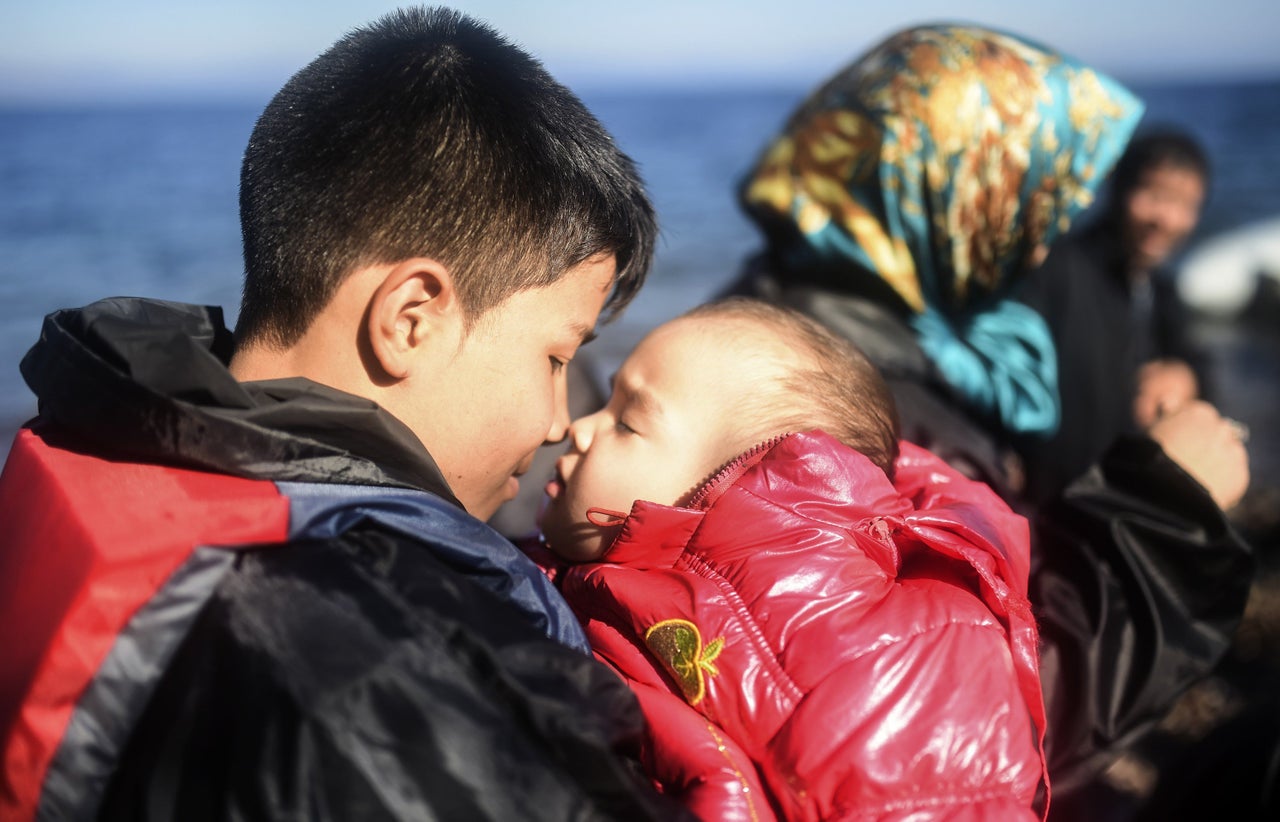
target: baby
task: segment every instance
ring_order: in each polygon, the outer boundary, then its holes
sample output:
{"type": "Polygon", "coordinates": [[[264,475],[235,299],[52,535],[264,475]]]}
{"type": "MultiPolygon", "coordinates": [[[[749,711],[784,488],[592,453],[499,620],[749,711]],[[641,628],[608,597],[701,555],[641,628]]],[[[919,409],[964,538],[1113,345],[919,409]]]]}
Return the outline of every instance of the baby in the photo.
{"type": "Polygon", "coordinates": [[[565,560],[580,561],[600,559],[635,499],[683,505],[709,476],[746,450],[786,432],[821,429],[867,457],[889,475],[898,452],[896,415],[891,394],[876,369],[851,344],[802,315],[755,300],[731,299],[700,307],[652,332],[628,357],[613,380],[611,399],[603,410],[574,422],[570,434],[572,449],[557,464],[557,478],[546,488],[550,501],[540,524],[551,549],[565,560]],[[613,527],[597,525],[583,516],[594,508],[618,522],[613,527]]]}
{"type": "Polygon", "coordinates": [[[541,523],[546,548],[562,561],[550,571],[587,630],[595,652],[630,683],[650,721],[643,762],[656,783],[705,819],[810,819],[944,816],[960,808],[976,818],[1033,818],[1044,771],[1041,749],[1044,727],[1033,622],[1025,597],[1029,558],[1027,526],[985,486],[965,479],[924,450],[898,440],[893,400],[881,376],[856,349],[801,314],[750,300],[734,299],[702,306],[652,331],[617,371],[606,408],[574,422],[541,523]]]}

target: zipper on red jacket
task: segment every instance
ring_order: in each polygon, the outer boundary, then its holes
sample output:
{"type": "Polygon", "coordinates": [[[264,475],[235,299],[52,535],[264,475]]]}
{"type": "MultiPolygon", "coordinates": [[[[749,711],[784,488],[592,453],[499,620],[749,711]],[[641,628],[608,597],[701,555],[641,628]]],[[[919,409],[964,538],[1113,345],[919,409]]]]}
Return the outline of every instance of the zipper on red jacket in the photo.
{"type": "Polygon", "coordinates": [[[691,498],[685,507],[704,510],[714,504],[721,494],[730,487],[749,469],[761,460],[767,452],[790,435],[790,433],[783,433],[757,445],[740,455],[727,464],[708,480],[691,498]]]}
{"type": "MultiPolygon", "coordinates": [[[[766,453],[791,434],[784,433],[754,447],[735,458],[704,483],[684,507],[694,509],[710,507],[724,490],[731,486],[743,473],[758,462],[766,453]]],[[[591,507],[586,511],[587,519],[591,524],[601,528],[621,525],[629,515],[623,512],[599,507],[591,507]]]]}

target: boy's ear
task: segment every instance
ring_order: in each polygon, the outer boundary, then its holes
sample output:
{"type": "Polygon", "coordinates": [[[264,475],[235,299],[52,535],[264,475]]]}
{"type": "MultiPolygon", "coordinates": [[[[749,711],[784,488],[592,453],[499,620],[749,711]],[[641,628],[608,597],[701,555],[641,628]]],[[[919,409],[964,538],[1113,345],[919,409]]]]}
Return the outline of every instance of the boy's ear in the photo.
{"type": "Polygon", "coordinates": [[[408,376],[425,343],[439,341],[443,335],[461,325],[460,307],[450,272],[442,263],[430,258],[413,258],[394,264],[375,290],[369,304],[366,325],[371,352],[387,376],[396,381],[408,376]]]}

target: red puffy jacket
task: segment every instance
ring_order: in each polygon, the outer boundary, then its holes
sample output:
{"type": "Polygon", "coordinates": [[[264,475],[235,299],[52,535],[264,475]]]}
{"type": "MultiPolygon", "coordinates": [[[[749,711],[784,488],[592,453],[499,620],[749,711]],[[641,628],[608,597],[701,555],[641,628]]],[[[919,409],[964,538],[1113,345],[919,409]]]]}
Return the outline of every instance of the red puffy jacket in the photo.
{"type": "Polygon", "coordinates": [[[1028,526],[984,485],[965,479],[928,452],[904,442],[894,484],[865,458],[823,434],[796,434],[760,447],[737,460],[706,485],[686,508],[636,502],[605,562],[560,569],[559,586],[582,620],[597,655],[617,669],[637,692],[652,727],[646,763],[656,780],[707,819],[926,819],[1032,819],[1043,772],[1044,719],[1034,622],[1025,596],[1029,565],[1028,526]]]}

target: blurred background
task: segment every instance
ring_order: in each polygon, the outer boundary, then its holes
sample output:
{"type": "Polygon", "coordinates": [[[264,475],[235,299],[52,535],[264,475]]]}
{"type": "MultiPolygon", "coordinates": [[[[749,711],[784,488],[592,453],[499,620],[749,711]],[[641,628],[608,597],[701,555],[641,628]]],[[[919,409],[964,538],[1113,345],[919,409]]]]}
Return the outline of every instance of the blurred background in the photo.
{"type": "MultiPolygon", "coordinates": [[[[655,270],[637,303],[588,350],[603,375],[645,330],[704,299],[726,281],[756,244],[755,233],[736,208],[736,181],[809,88],[880,40],[907,25],[940,21],[981,23],[1036,39],[1120,79],[1148,103],[1147,123],[1183,125],[1203,141],[1215,165],[1214,190],[1187,257],[1202,271],[1212,270],[1210,302],[1199,331],[1221,373],[1223,411],[1251,424],[1255,480],[1280,485],[1280,454],[1273,415],[1280,389],[1280,329],[1265,293],[1280,272],[1280,98],[1280,4],[1270,0],[1169,0],[1157,5],[1131,0],[1079,0],[1030,3],[900,0],[890,3],[650,1],[626,6],[583,0],[537,3],[484,0],[452,5],[488,22],[541,59],[556,77],[579,93],[642,168],[664,225],[655,270]]],[[[347,31],[396,7],[392,2],[227,0],[205,4],[129,0],[107,4],[46,0],[0,9],[0,459],[15,429],[37,409],[17,367],[48,311],[120,294],[221,305],[234,324],[241,273],[236,189],[241,154],[257,114],[284,80],[347,31]]]]}

